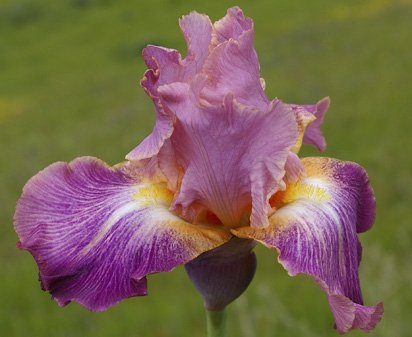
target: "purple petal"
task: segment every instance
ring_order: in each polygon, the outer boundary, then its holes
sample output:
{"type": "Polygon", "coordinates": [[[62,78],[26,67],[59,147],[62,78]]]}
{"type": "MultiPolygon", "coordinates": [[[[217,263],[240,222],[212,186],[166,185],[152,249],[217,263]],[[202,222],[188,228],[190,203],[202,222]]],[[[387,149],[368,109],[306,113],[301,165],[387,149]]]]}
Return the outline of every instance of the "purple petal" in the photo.
{"type": "Polygon", "coordinates": [[[344,333],[355,328],[367,331],[371,330],[379,321],[383,312],[382,304],[372,307],[363,306],[358,274],[361,252],[361,248],[356,233],[369,229],[374,221],[375,203],[373,193],[369,185],[366,173],[358,164],[323,158],[307,158],[302,160],[307,176],[295,184],[290,184],[285,191],[278,193],[272,201],[278,209],[270,218],[270,226],[264,229],[245,227],[232,231],[239,237],[256,239],[269,247],[277,249],[279,253],[279,261],[292,276],[302,273],[309,274],[319,283],[327,295],[338,331],[344,333]]]}
{"type": "Polygon", "coordinates": [[[38,263],[43,290],[49,291],[57,302],[62,306],[74,300],[94,311],[104,310],[125,298],[133,296],[146,295],[146,275],[170,270],[193,259],[203,252],[210,250],[229,240],[230,235],[218,228],[194,226],[182,220],[168,211],[173,195],[163,184],[153,184],[149,181],[139,181],[129,164],[121,165],[111,168],[96,158],[84,157],[75,160],[69,164],[61,162],[53,164],[31,179],[26,185],[17,206],[15,217],[15,229],[20,239],[19,247],[30,252],[38,263]]]}
{"type": "Polygon", "coordinates": [[[270,209],[268,198],[283,184],[282,179],[285,173],[284,167],[290,148],[296,142],[297,130],[295,118],[286,105],[276,100],[267,111],[261,111],[241,104],[228,95],[223,105],[215,106],[206,103],[198,105],[199,100],[196,96],[201,85],[195,81],[191,89],[187,83],[176,83],[159,88],[163,101],[175,113],[177,120],[171,140],[178,161],[185,171],[179,193],[174,204],[186,209],[195,203],[200,203],[215,214],[225,226],[231,227],[238,226],[243,216],[249,213],[252,205],[251,226],[264,226],[268,224],[267,216],[270,209]]]}

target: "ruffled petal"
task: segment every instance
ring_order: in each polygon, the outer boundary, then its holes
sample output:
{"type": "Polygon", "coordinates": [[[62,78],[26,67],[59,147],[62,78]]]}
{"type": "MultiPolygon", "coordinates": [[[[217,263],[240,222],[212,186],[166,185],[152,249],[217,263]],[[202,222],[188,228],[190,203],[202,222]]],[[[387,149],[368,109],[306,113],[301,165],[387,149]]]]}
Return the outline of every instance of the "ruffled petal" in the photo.
{"type": "Polygon", "coordinates": [[[212,45],[216,46],[230,39],[238,40],[241,35],[246,31],[253,30],[253,22],[251,18],[245,17],[242,11],[239,7],[235,6],[236,7],[229,8],[225,17],[217,21],[213,24],[212,45]]]}
{"type": "Polygon", "coordinates": [[[200,71],[209,53],[209,47],[212,37],[212,24],[208,16],[193,11],[188,15],[184,16],[179,20],[179,24],[184,35],[188,49],[188,54],[184,62],[191,68],[191,72],[196,73],[200,71]]]}
{"type": "Polygon", "coordinates": [[[230,95],[226,96],[224,103],[218,106],[211,105],[206,102],[198,105],[201,100],[196,96],[199,92],[203,79],[199,78],[191,89],[187,83],[177,83],[160,87],[159,91],[165,104],[175,113],[177,121],[171,141],[175,150],[177,160],[185,171],[179,193],[175,201],[175,206],[181,206],[184,210],[199,202],[216,215],[225,226],[232,227],[239,226],[243,215],[251,213],[251,225],[260,227],[268,224],[267,216],[270,209],[268,198],[281,187],[285,172],[284,167],[291,146],[296,142],[297,130],[295,118],[286,105],[279,101],[274,101],[267,111],[261,111],[241,104],[230,95]]]}
{"type": "Polygon", "coordinates": [[[227,15],[221,20],[212,25],[208,17],[194,12],[180,19],[180,26],[187,42],[188,52],[186,58],[182,59],[178,51],[171,49],[153,46],[146,47],[142,53],[148,69],[141,83],[145,90],[152,99],[156,108],[156,126],[150,135],[139,145],[127,155],[126,159],[134,161],[148,159],[157,155],[174,130],[175,116],[159,96],[158,88],[168,84],[182,82],[191,85],[197,78],[204,77],[204,84],[199,95],[199,100],[206,101],[210,104],[221,105],[227,95],[233,95],[237,102],[265,111],[269,109],[270,102],[265,94],[260,76],[260,68],[256,52],[253,46],[253,22],[250,18],[246,18],[237,6],[228,10],[227,15]]]}
{"type": "Polygon", "coordinates": [[[379,321],[383,312],[383,304],[372,307],[363,306],[358,274],[358,268],[361,256],[360,246],[356,233],[365,231],[371,227],[374,221],[375,205],[374,197],[365,171],[358,164],[323,158],[307,158],[302,160],[307,176],[295,184],[289,185],[286,190],[275,195],[271,202],[279,209],[269,218],[270,226],[263,229],[244,227],[233,231],[234,234],[242,238],[251,238],[259,241],[271,248],[277,249],[279,253],[279,261],[292,276],[302,273],[309,274],[319,283],[327,295],[338,331],[343,333],[356,328],[369,332],[379,321]]]}
{"type": "Polygon", "coordinates": [[[142,54],[144,60],[148,68],[148,70],[145,75],[143,81],[147,78],[149,86],[143,84],[143,88],[151,94],[155,95],[157,87],[165,84],[172,83],[176,81],[180,81],[185,79],[186,75],[180,53],[176,50],[152,45],[149,45],[143,49],[142,54]],[[154,75],[152,76],[147,76],[148,72],[154,75]]]}
{"type": "Polygon", "coordinates": [[[176,50],[150,45],[143,50],[143,57],[148,68],[141,82],[142,87],[153,101],[156,109],[156,124],[151,134],[142,141],[137,147],[127,154],[126,159],[131,160],[141,160],[149,158],[158,154],[165,141],[169,138],[173,131],[173,117],[164,106],[157,93],[157,88],[161,85],[188,80],[201,70],[208,55],[208,50],[211,39],[212,29],[212,25],[208,16],[193,12],[188,15],[182,17],[179,23],[187,43],[188,51],[186,58],[182,60],[180,53],[176,50]]]}
{"type": "Polygon", "coordinates": [[[302,142],[316,147],[321,151],[324,151],[326,148],[326,141],[320,129],[323,122],[325,114],[329,107],[330,103],[329,97],[325,97],[317,103],[309,105],[304,105],[290,104],[290,106],[295,113],[298,122],[302,137],[299,138],[299,142],[296,144],[294,152],[298,152],[302,142]]]}
{"type": "Polygon", "coordinates": [[[153,46],[147,46],[143,51],[143,57],[149,69],[145,73],[144,77],[141,81],[141,86],[152,100],[154,104],[156,113],[156,123],[152,133],[148,136],[136,147],[126,155],[126,159],[135,161],[147,159],[157,155],[166,140],[169,139],[173,131],[174,116],[164,107],[158,95],[157,90],[158,86],[165,83],[169,83],[181,77],[183,67],[181,64],[180,55],[177,51],[170,49],[153,46]]]}
{"type": "Polygon", "coordinates": [[[57,302],[62,305],[75,301],[94,311],[103,311],[126,297],[146,295],[146,275],[170,270],[193,259],[203,252],[213,249],[229,240],[230,234],[217,227],[203,227],[191,225],[168,211],[173,196],[164,185],[143,181],[137,177],[127,164],[112,168],[96,158],[84,157],[75,160],[69,164],[61,162],[53,164],[31,179],[26,185],[17,206],[15,217],[15,229],[20,238],[19,247],[30,252],[38,263],[43,290],[49,291],[57,302]]]}
{"type": "Polygon", "coordinates": [[[207,82],[202,94],[208,101],[220,104],[225,96],[230,93],[241,103],[259,108],[263,110],[267,109],[269,102],[262,87],[260,76],[260,67],[256,51],[253,46],[254,34],[252,20],[244,17],[243,12],[236,7],[228,10],[228,14],[221,20],[215,23],[214,30],[214,41],[220,42],[211,52],[204,65],[203,72],[207,77],[207,82]]]}

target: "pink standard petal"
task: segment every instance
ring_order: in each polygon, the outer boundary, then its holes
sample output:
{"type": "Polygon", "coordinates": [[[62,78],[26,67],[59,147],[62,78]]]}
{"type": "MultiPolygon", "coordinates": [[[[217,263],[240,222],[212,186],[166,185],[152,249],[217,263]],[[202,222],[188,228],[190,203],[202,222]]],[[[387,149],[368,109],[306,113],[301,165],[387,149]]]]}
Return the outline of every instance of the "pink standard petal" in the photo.
{"type": "Polygon", "coordinates": [[[196,227],[182,220],[168,211],[173,195],[161,184],[153,184],[149,181],[138,181],[127,164],[112,168],[96,158],[82,157],[68,164],[61,162],[53,164],[42,171],[28,182],[17,205],[14,222],[16,231],[20,237],[19,248],[27,250],[32,254],[38,264],[43,289],[50,292],[59,305],[65,305],[71,301],[75,301],[94,311],[102,311],[128,297],[146,295],[146,275],[170,270],[193,259],[202,253],[223,244],[230,239],[230,234],[218,228],[196,227]]]}
{"type": "Polygon", "coordinates": [[[125,157],[129,160],[140,160],[149,158],[158,154],[165,141],[170,138],[173,130],[175,119],[174,115],[159,96],[157,91],[160,86],[177,82],[191,83],[195,77],[202,76],[207,80],[199,96],[202,100],[206,100],[213,104],[221,105],[226,95],[232,94],[239,103],[256,107],[262,110],[267,110],[270,102],[264,93],[260,78],[260,68],[256,52],[253,46],[253,20],[245,17],[239,8],[235,7],[228,10],[227,15],[213,26],[207,16],[192,12],[180,20],[180,26],[187,42],[188,50],[186,58],[182,60],[181,56],[176,50],[153,46],[149,46],[144,49],[143,56],[149,69],[142,81],[142,85],[154,102],[156,109],[156,125],[152,133],[138,146],[125,157]]]}
{"type": "Polygon", "coordinates": [[[207,77],[207,82],[202,94],[207,100],[219,104],[227,94],[232,93],[239,102],[246,105],[254,106],[262,110],[268,109],[269,101],[263,90],[260,78],[260,67],[257,55],[253,45],[253,25],[250,25],[250,29],[243,31],[240,35],[233,38],[227,37],[228,40],[216,46],[212,51],[204,66],[203,72],[207,77]]]}
{"type": "Polygon", "coordinates": [[[251,18],[245,17],[242,11],[239,7],[232,7],[227,10],[226,16],[221,19],[217,21],[213,24],[212,43],[215,47],[216,46],[230,39],[238,40],[243,33],[247,31],[253,30],[253,22],[251,18]]]}
{"type": "Polygon", "coordinates": [[[317,118],[307,126],[304,131],[303,143],[311,145],[316,147],[323,152],[326,148],[326,141],[321,131],[321,126],[324,120],[325,114],[329,107],[330,103],[329,97],[325,97],[317,103],[309,105],[304,105],[290,104],[291,108],[298,114],[300,110],[305,113],[309,113],[314,115],[317,118]]]}
{"type": "Polygon", "coordinates": [[[182,17],[179,22],[180,27],[184,35],[188,49],[188,53],[184,61],[185,65],[190,68],[192,74],[198,73],[202,68],[205,61],[209,54],[209,47],[212,37],[212,24],[208,16],[195,12],[191,12],[190,14],[182,17]]]}
{"type": "MultiPolygon", "coordinates": [[[[147,56],[146,61],[148,65],[153,61],[153,68],[147,70],[144,77],[141,81],[141,85],[145,91],[153,101],[156,113],[156,123],[152,133],[148,136],[136,147],[126,155],[126,159],[136,161],[150,158],[157,155],[166,140],[169,139],[173,131],[174,116],[166,110],[159,97],[158,98],[157,90],[160,74],[157,61],[148,57],[147,56]]],[[[159,59],[161,59],[166,63],[168,62],[176,67],[181,66],[174,63],[176,55],[172,51],[156,48],[154,49],[160,53],[159,59]]],[[[168,67],[164,67],[169,73],[163,74],[162,72],[163,77],[174,76],[177,71],[173,66],[168,67]]],[[[152,49],[154,48],[148,47],[145,49],[152,49]]]]}
{"type": "Polygon", "coordinates": [[[290,151],[287,158],[285,165],[285,169],[286,173],[285,176],[285,182],[288,183],[296,183],[300,177],[301,178],[305,174],[303,165],[301,162],[300,158],[294,153],[290,151]]]}
{"type": "Polygon", "coordinates": [[[201,70],[208,55],[208,50],[211,39],[212,29],[212,25],[208,16],[193,12],[180,20],[180,26],[187,42],[188,52],[186,58],[182,60],[180,53],[177,50],[149,45],[143,51],[143,57],[149,69],[146,72],[144,77],[141,82],[143,88],[153,101],[156,109],[156,124],[151,134],[140,144],[127,155],[125,159],[132,160],[140,160],[149,158],[158,154],[165,141],[170,137],[173,131],[173,117],[164,106],[157,93],[157,88],[162,85],[180,81],[187,81],[201,70]]]}
{"type": "Polygon", "coordinates": [[[296,142],[297,130],[295,119],[286,105],[276,100],[265,112],[240,104],[230,95],[226,96],[224,104],[219,106],[198,105],[199,99],[196,95],[204,79],[198,78],[192,89],[185,83],[176,83],[158,88],[163,100],[175,114],[177,119],[174,132],[171,138],[177,160],[185,171],[180,190],[174,205],[187,209],[194,203],[200,203],[214,213],[228,227],[239,226],[243,215],[252,211],[251,220],[252,226],[262,227],[268,224],[267,215],[270,209],[268,199],[280,186],[285,173],[284,167],[290,148],[296,142]]]}
{"type": "Polygon", "coordinates": [[[383,312],[382,303],[372,307],[363,306],[358,274],[358,268],[361,257],[361,249],[356,232],[362,232],[370,228],[374,222],[375,204],[373,193],[369,185],[366,173],[358,164],[323,158],[304,158],[303,162],[307,176],[294,184],[290,184],[284,192],[278,192],[273,201],[279,209],[269,218],[270,226],[264,229],[245,227],[231,231],[240,238],[249,238],[257,240],[279,252],[279,261],[292,277],[301,273],[309,274],[318,282],[326,293],[339,333],[345,333],[352,329],[371,331],[379,321],[383,312]]]}

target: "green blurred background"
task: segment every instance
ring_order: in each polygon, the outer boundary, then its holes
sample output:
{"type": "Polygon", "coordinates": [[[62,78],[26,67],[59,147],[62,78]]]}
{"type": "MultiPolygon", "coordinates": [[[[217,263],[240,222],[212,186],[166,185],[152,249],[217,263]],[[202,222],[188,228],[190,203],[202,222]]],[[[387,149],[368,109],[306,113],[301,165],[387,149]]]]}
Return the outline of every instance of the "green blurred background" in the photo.
{"type": "MultiPolygon", "coordinates": [[[[358,162],[367,169],[376,192],[378,211],[376,224],[372,231],[360,236],[364,246],[364,256],[360,271],[365,301],[371,305],[381,300],[385,302],[384,320],[369,336],[411,336],[412,294],[412,227],[411,223],[412,177],[412,103],[412,0],[367,0],[363,1],[301,0],[207,1],[159,0],[153,1],[77,0],[0,0],[0,335],[6,337],[130,336],[157,337],[205,336],[202,303],[181,267],[170,273],[149,276],[149,297],[129,299],[103,313],[91,313],[74,303],[61,309],[39,288],[36,266],[30,255],[15,249],[16,236],[12,228],[14,206],[25,182],[42,168],[55,161],[68,161],[80,155],[94,155],[112,164],[123,160],[125,154],[150,132],[154,121],[154,108],[138,85],[145,67],[139,53],[146,44],[157,44],[185,51],[185,45],[177,24],[178,17],[194,9],[209,14],[213,21],[223,16],[228,7],[237,4],[255,21],[256,45],[269,97],[278,97],[290,103],[312,103],[329,94],[332,103],[323,127],[329,147],[323,155],[358,162]]],[[[278,263],[274,252],[257,248],[259,263],[256,277],[246,293],[229,307],[229,336],[252,337],[287,336],[334,336],[333,323],[324,293],[305,276],[290,278],[278,263]]],[[[317,155],[316,151],[304,147],[303,155],[317,155]]],[[[350,336],[362,336],[358,331],[350,336]]]]}

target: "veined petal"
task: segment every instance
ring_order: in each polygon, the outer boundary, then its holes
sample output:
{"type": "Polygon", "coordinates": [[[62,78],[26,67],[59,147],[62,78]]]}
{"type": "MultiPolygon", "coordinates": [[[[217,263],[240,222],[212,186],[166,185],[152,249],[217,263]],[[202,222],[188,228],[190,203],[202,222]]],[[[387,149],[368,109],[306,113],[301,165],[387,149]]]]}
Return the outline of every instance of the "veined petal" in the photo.
{"type": "Polygon", "coordinates": [[[84,157],[75,160],[69,164],[61,162],[53,164],[31,179],[26,185],[17,206],[15,217],[15,229],[20,238],[19,247],[29,251],[37,261],[43,289],[49,291],[57,302],[62,305],[75,301],[94,311],[104,310],[123,299],[132,296],[146,295],[146,275],[170,270],[193,259],[203,252],[213,249],[229,240],[230,234],[218,228],[195,226],[184,221],[168,211],[172,198],[171,192],[163,185],[139,180],[126,164],[112,168],[96,158],[84,157]]]}
{"type": "Polygon", "coordinates": [[[232,7],[227,10],[226,16],[221,19],[217,21],[213,24],[212,45],[216,46],[230,39],[238,40],[241,35],[245,32],[253,29],[253,22],[251,18],[245,17],[242,11],[239,7],[232,7]]]}
{"type": "Polygon", "coordinates": [[[207,82],[202,94],[208,101],[220,104],[225,96],[230,93],[242,104],[253,106],[263,110],[267,109],[269,102],[262,87],[260,76],[260,67],[256,51],[253,46],[254,34],[252,20],[243,16],[243,12],[238,8],[233,8],[228,10],[228,14],[222,20],[215,23],[214,32],[214,39],[220,42],[211,52],[210,55],[206,61],[202,72],[207,76],[207,82]]]}
{"type": "Polygon", "coordinates": [[[300,178],[305,174],[303,165],[300,159],[294,152],[290,151],[287,158],[285,165],[285,179],[286,184],[295,183],[297,182],[299,178],[300,178]]]}
{"type": "Polygon", "coordinates": [[[175,83],[170,85],[159,87],[163,102],[176,114],[176,123],[171,142],[175,150],[177,160],[185,171],[179,193],[175,201],[175,205],[187,209],[195,203],[200,203],[215,214],[226,227],[239,227],[243,215],[252,212],[251,219],[252,226],[264,226],[268,224],[267,216],[270,209],[268,198],[280,188],[285,172],[284,167],[290,149],[297,139],[297,128],[295,118],[286,105],[279,101],[274,101],[267,111],[262,111],[240,104],[231,95],[227,95],[223,104],[216,106],[205,103],[199,106],[197,96],[199,83],[194,83],[193,92],[187,83],[175,83]]]}
{"type": "Polygon", "coordinates": [[[176,50],[150,45],[143,50],[143,57],[148,68],[141,82],[143,88],[153,101],[156,109],[156,124],[151,134],[140,144],[127,155],[125,159],[132,160],[140,160],[149,158],[158,154],[165,141],[169,138],[173,131],[173,116],[167,110],[158,96],[157,89],[161,85],[188,80],[201,70],[208,55],[208,50],[211,39],[212,29],[212,25],[208,16],[193,12],[188,15],[182,17],[179,23],[187,43],[188,51],[186,58],[182,60],[180,53],[176,50]]]}
{"type": "Polygon", "coordinates": [[[363,306],[358,274],[358,268],[361,257],[361,247],[356,233],[365,231],[371,227],[374,221],[375,205],[373,193],[364,170],[358,164],[323,158],[304,158],[303,162],[307,176],[297,183],[289,185],[285,191],[280,192],[271,200],[278,209],[270,218],[270,226],[263,229],[245,227],[233,230],[234,234],[242,238],[251,238],[279,251],[279,261],[292,277],[302,272],[311,276],[321,285],[327,295],[338,331],[344,333],[355,328],[369,331],[378,323],[383,312],[383,304],[372,307],[363,306]]]}
{"type": "Polygon", "coordinates": [[[151,134],[139,145],[127,155],[126,159],[134,161],[148,159],[157,155],[174,130],[175,117],[159,96],[158,88],[165,85],[180,82],[191,84],[197,78],[203,77],[205,82],[198,98],[220,106],[227,95],[232,95],[239,103],[255,107],[265,111],[269,108],[270,103],[264,92],[260,75],[260,68],[256,52],[253,46],[253,22],[250,18],[246,18],[237,6],[228,10],[227,15],[221,20],[212,25],[208,17],[195,12],[183,17],[179,23],[187,43],[188,50],[187,57],[183,59],[177,50],[154,46],[148,46],[143,51],[143,56],[148,68],[141,83],[145,90],[152,99],[156,108],[156,125],[151,134]]]}

